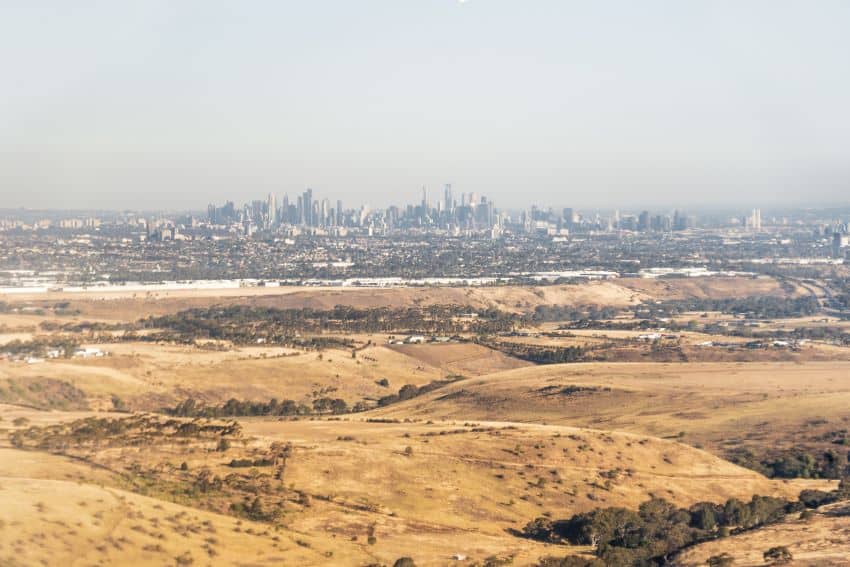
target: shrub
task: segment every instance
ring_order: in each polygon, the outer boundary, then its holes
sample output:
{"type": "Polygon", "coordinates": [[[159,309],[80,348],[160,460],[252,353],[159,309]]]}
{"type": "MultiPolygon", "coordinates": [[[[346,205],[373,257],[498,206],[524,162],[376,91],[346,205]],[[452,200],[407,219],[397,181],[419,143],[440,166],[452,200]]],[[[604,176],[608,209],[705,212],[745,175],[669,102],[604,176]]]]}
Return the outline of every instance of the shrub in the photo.
{"type": "Polygon", "coordinates": [[[793,560],[793,556],[786,546],[777,546],[769,549],[762,554],[765,561],[772,565],[780,565],[788,563],[793,560]]]}
{"type": "Polygon", "coordinates": [[[563,558],[547,557],[540,560],[536,567],[605,567],[605,563],[597,558],[590,558],[579,556],[567,556],[563,558]]]}
{"type": "Polygon", "coordinates": [[[734,564],[734,557],[727,553],[723,553],[718,555],[712,556],[707,560],[707,565],[710,567],[728,567],[734,564]]]}
{"type": "Polygon", "coordinates": [[[808,489],[802,491],[799,496],[799,500],[807,508],[817,508],[825,504],[828,504],[837,501],[838,495],[836,494],[818,490],[808,489]]]}

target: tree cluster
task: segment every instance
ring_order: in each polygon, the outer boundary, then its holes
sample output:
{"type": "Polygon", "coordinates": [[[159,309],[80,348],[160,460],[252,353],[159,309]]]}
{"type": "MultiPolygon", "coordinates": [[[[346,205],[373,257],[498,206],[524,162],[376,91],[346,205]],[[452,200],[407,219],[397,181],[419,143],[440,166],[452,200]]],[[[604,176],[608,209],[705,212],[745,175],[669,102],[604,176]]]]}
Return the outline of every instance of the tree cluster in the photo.
{"type": "Polygon", "coordinates": [[[787,514],[850,498],[850,484],[844,481],[836,491],[828,492],[807,490],[802,493],[796,502],[780,498],[754,495],[748,503],[734,498],[721,505],[709,502],[700,502],[688,508],[679,508],[661,498],[653,498],[641,504],[637,511],[619,507],[601,508],[560,520],[541,517],[529,522],[522,531],[525,537],[551,543],[568,543],[572,545],[593,546],[597,557],[607,566],[639,566],[663,564],[675,553],[694,544],[756,528],[783,520],[787,514]]]}

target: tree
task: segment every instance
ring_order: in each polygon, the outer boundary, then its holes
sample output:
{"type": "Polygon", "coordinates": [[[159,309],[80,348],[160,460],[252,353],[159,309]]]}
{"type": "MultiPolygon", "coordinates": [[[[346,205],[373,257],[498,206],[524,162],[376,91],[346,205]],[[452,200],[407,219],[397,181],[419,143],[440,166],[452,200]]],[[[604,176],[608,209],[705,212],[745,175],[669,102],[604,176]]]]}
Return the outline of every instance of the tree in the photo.
{"type": "Polygon", "coordinates": [[[786,546],[777,546],[771,548],[764,552],[763,557],[765,561],[772,565],[780,565],[789,563],[793,560],[793,556],[786,546]]]}
{"type": "Polygon", "coordinates": [[[729,567],[734,564],[734,557],[725,552],[721,554],[712,556],[707,560],[707,565],[710,567],[729,567]]]}
{"type": "Polygon", "coordinates": [[[558,541],[553,532],[553,524],[550,519],[543,517],[538,517],[525,525],[523,529],[523,534],[526,538],[547,542],[558,541]]]}
{"type": "Polygon", "coordinates": [[[697,529],[709,531],[714,530],[718,523],[718,516],[722,514],[722,509],[711,503],[698,503],[690,508],[691,517],[690,524],[697,529]]]}

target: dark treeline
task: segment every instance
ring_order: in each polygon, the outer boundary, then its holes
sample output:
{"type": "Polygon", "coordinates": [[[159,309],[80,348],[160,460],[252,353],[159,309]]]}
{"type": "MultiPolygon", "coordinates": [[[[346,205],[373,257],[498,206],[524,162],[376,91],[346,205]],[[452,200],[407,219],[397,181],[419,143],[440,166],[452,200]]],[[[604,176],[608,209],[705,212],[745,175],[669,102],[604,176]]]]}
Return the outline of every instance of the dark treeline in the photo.
{"type": "MultiPolygon", "coordinates": [[[[177,417],[201,417],[210,418],[233,417],[270,416],[286,417],[290,416],[333,415],[361,412],[376,407],[374,402],[362,400],[349,407],[346,401],[340,398],[321,397],[316,399],[309,405],[289,399],[280,400],[272,398],[269,402],[246,401],[231,399],[221,405],[208,405],[191,398],[186,399],[172,408],[165,408],[163,413],[177,417]]],[[[381,407],[416,397],[463,379],[463,376],[452,376],[444,380],[437,380],[421,386],[405,385],[395,394],[384,396],[377,401],[377,406],[381,407]]]]}
{"type": "Polygon", "coordinates": [[[524,343],[504,342],[488,342],[483,344],[510,356],[538,364],[556,364],[587,361],[593,359],[589,349],[578,346],[556,347],[541,346],[524,343]]]}
{"type": "Polygon", "coordinates": [[[80,346],[80,342],[73,337],[37,337],[31,340],[24,341],[20,340],[15,340],[0,346],[0,352],[8,353],[12,355],[27,356],[37,356],[42,357],[47,355],[48,350],[56,349],[60,351],[60,355],[66,357],[71,357],[76,349],[80,346]]]}
{"type": "Polygon", "coordinates": [[[840,344],[846,346],[850,345],[850,332],[846,329],[841,327],[823,326],[817,327],[801,327],[790,330],[776,330],[769,332],[752,332],[751,336],[755,338],[766,338],[792,340],[811,340],[828,341],[840,344]]]}
{"type": "Polygon", "coordinates": [[[637,511],[619,507],[601,508],[560,520],[541,517],[529,522],[522,531],[525,537],[551,543],[567,543],[573,545],[594,546],[596,555],[604,565],[622,567],[633,566],[638,567],[668,564],[675,553],[695,544],[731,535],[781,521],[789,514],[835,502],[850,499],[850,485],[844,480],[835,491],[804,490],[797,501],[756,495],[748,502],[732,498],[722,505],[709,502],[700,502],[688,508],[678,508],[664,499],[653,498],[643,503],[637,511]]]}
{"type": "Polygon", "coordinates": [[[297,333],[311,333],[412,332],[423,334],[494,333],[511,331],[519,321],[515,315],[494,309],[471,311],[467,308],[454,305],[439,305],[393,309],[389,308],[360,309],[344,306],[337,306],[330,310],[304,309],[281,309],[235,305],[192,309],[169,315],[145,319],[140,322],[143,327],[169,330],[172,334],[156,337],[178,340],[210,339],[227,340],[241,344],[256,343],[259,338],[270,344],[288,344],[297,333]]]}
{"type": "Polygon", "coordinates": [[[635,318],[648,319],[663,317],[670,317],[684,313],[699,311],[711,311],[737,315],[744,315],[754,318],[764,319],[806,316],[813,315],[821,310],[817,299],[809,295],[797,298],[788,298],[768,296],[759,296],[743,298],[714,299],[696,298],[655,302],[646,302],[633,307],[635,318]]]}
{"type": "Polygon", "coordinates": [[[570,321],[587,320],[598,321],[596,320],[613,319],[618,315],[619,310],[612,307],[603,307],[592,305],[584,307],[580,307],[568,305],[539,305],[535,309],[532,315],[532,321],[537,322],[570,321]]]}
{"type": "Polygon", "coordinates": [[[451,376],[444,380],[433,381],[422,386],[417,386],[408,384],[402,387],[397,394],[388,395],[383,397],[378,400],[378,406],[382,407],[417,397],[457,381],[465,379],[463,376],[451,376]]]}
{"type": "Polygon", "coordinates": [[[33,426],[29,428],[15,431],[9,435],[11,444],[18,448],[30,448],[62,452],[70,447],[111,446],[143,446],[164,438],[208,438],[215,439],[226,436],[241,436],[241,426],[235,422],[219,424],[183,421],[171,419],[165,420],[152,416],[142,415],[135,415],[124,419],[89,417],[71,422],[39,427],[33,426]]]}
{"type": "Polygon", "coordinates": [[[829,443],[846,446],[843,450],[832,449],[819,451],[812,451],[799,448],[784,450],[769,450],[765,452],[757,453],[751,448],[740,448],[729,451],[725,455],[727,459],[736,464],[756,471],[770,478],[815,478],[838,479],[850,476],[850,453],[846,448],[850,443],[850,438],[845,431],[831,433],[829,443]]]}
{"type": "Polygon", "coordinates": [[[301,416],[323,414],[342,414],[351,411],[360,411],[367,409],[357,404],[350,409],[344,399],[323,397],[314,400],[310,406],[287,399],[283,400],[272,399],[267,402],[243,401],[231,399],[221,405],[207,405],[190,398],[179,403],[173,408],[166,408],[165,413],[178,417],[206,417],[210,418],[227,417],[274,416],[301,416]]]}

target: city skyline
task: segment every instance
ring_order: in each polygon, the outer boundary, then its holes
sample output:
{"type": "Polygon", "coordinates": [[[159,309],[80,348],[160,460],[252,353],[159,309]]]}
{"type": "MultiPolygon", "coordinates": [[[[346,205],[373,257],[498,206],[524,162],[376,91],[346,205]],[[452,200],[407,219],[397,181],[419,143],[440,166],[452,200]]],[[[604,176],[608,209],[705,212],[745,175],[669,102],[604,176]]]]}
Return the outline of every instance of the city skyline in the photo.
{"type": "Polygon", "coordinates": [[[543,0],[527,5],[506,0],[405,2],[370,0],[362,2],[143,3],[131,7],[107,3],[21,2],[8,7],[0,27],[0,58],[6,71],[0,97],[0,190],[3,207],[189,209],[202,200],[248,199],[257,194],[303,191],[305,187],[380,206],[424,185],[436,191],[444,182],[492,196],[506,207],[519,207],[528,200],[586,207],[622,203],[696,205],[778,203],[791,204],[846,202],[850,180],[850,116],[846,103],[850,82],[840,73],[850,42],[841,25],[850,17],[850,4],[822,1],[819,10],[792,0],[740,2],[608,2],[588,4],[543,0]]]}

